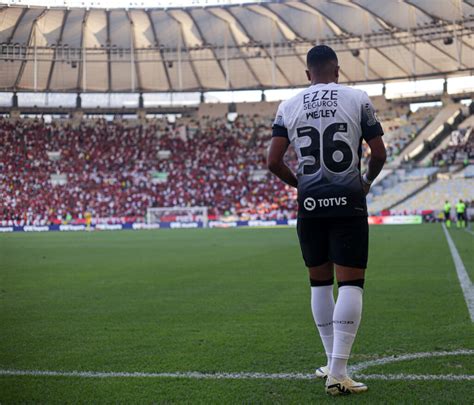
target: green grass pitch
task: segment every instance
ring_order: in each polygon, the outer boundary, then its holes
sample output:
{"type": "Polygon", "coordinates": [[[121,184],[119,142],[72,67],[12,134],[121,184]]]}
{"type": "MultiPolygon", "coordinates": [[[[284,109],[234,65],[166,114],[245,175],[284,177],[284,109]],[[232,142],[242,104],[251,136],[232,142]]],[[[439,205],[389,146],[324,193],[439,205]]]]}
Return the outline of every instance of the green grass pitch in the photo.
{"type": "MultiPolygon", "coordinates": [[[[28,234],[0,235],[0,369],[33,370],[127,372],[217,372],[310,373],[324,362],[324,353],[310,313],[308,277],[301,258],[295,229],[230,229],[28,234]]],[[[371,246],[364,300],[363,319],[354,348],[351,364],[392,355],[412,353],[474,349],[474,331],[442,228],[437,225],[371,227],[371,246]]],[[[0,376],[0,403],[34,402],[39,403],[318,403],[338,401],[369,403],[472,403],[474,381],[392,381],[368,380],[369,391],[359,396],[332,399],[325,395],[322,382],[315,380],[201,380],[181,378],[92,378],[37,376],[0,376]]],[[[406,361],[377,366],[363,371],[368,374],[474,375],[474,356],[460,355],[406,361]]],[[[474,236],[462,230],[451,229],[451,234],[472,280],[474,267],[474,236]]]]}

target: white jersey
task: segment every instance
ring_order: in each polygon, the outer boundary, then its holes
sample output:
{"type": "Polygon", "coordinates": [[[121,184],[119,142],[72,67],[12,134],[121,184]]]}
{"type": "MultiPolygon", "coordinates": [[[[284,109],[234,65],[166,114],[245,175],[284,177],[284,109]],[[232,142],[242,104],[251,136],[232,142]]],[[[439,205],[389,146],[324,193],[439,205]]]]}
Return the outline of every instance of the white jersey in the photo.
{"type": "Polygon", "coordinates": [[[313,85],[280,104],[273,126],[273,136],[286,137],[295,149],[298,159],[298,197],[300,217],[343,216],[363,216],[368,214],[360,174],[361,139],[369,140],[383,134],[383,130],[377,119],[372,103],[365,92],[334,83],[313,85]]]}

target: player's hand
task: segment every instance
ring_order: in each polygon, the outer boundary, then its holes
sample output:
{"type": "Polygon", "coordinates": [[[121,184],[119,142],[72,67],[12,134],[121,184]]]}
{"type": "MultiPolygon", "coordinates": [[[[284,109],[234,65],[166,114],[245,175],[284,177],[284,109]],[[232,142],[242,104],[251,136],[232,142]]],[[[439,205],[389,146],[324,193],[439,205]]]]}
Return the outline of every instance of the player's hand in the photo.
{"type": "Polygon", "coordinates": [[[363,190],[366,196],[367,196],[368,192],[369,193],[371,185],[367,184],[364,182],[362,182],[363,190]]]}

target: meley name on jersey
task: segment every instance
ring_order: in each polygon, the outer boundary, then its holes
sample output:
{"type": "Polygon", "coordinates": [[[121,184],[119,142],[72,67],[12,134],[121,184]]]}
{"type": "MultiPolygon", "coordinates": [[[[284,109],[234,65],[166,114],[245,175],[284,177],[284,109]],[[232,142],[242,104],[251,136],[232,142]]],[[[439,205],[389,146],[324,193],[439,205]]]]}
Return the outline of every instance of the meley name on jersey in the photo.
{"type": "Polygon", "coordinates": [[[313,85],[280,104],[273,126],[273,136],[287,138],[296,151],[298,159],[298,201],[300,217],[365,216],[367,212],[366,201],[361,182],[360,161],[362,139],[368,140],[383,135],[383,130],[377,119],[373,105],[365,92],[334,83],[313,85]]]}

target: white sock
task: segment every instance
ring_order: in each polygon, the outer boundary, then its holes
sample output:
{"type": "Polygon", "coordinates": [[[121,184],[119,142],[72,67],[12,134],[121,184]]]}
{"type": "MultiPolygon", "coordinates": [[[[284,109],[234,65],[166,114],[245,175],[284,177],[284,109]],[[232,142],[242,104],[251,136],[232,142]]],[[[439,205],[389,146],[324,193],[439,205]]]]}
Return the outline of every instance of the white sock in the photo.
{"type": "Polygon", "coordinates": [[[362,310],[362,296],[363,290],[359,287],[351,285],[346,285],[339,288],[337,301],[335,307],[333,319],[334,336],[333,345],[332,358],[330,370],[330,374],[336,378],[341,379],[347,376],[347,364],[360,322],[362,310]]]}
{"type": "Polygon", "coordinates": [[[311,287],[311,305],[313,317],[321,338],[327,357],[327,366],[330,367],[331,363],[331,357],[333,349],[333,315],[335,303],[333,293],[333,285],[311,287]]]}

